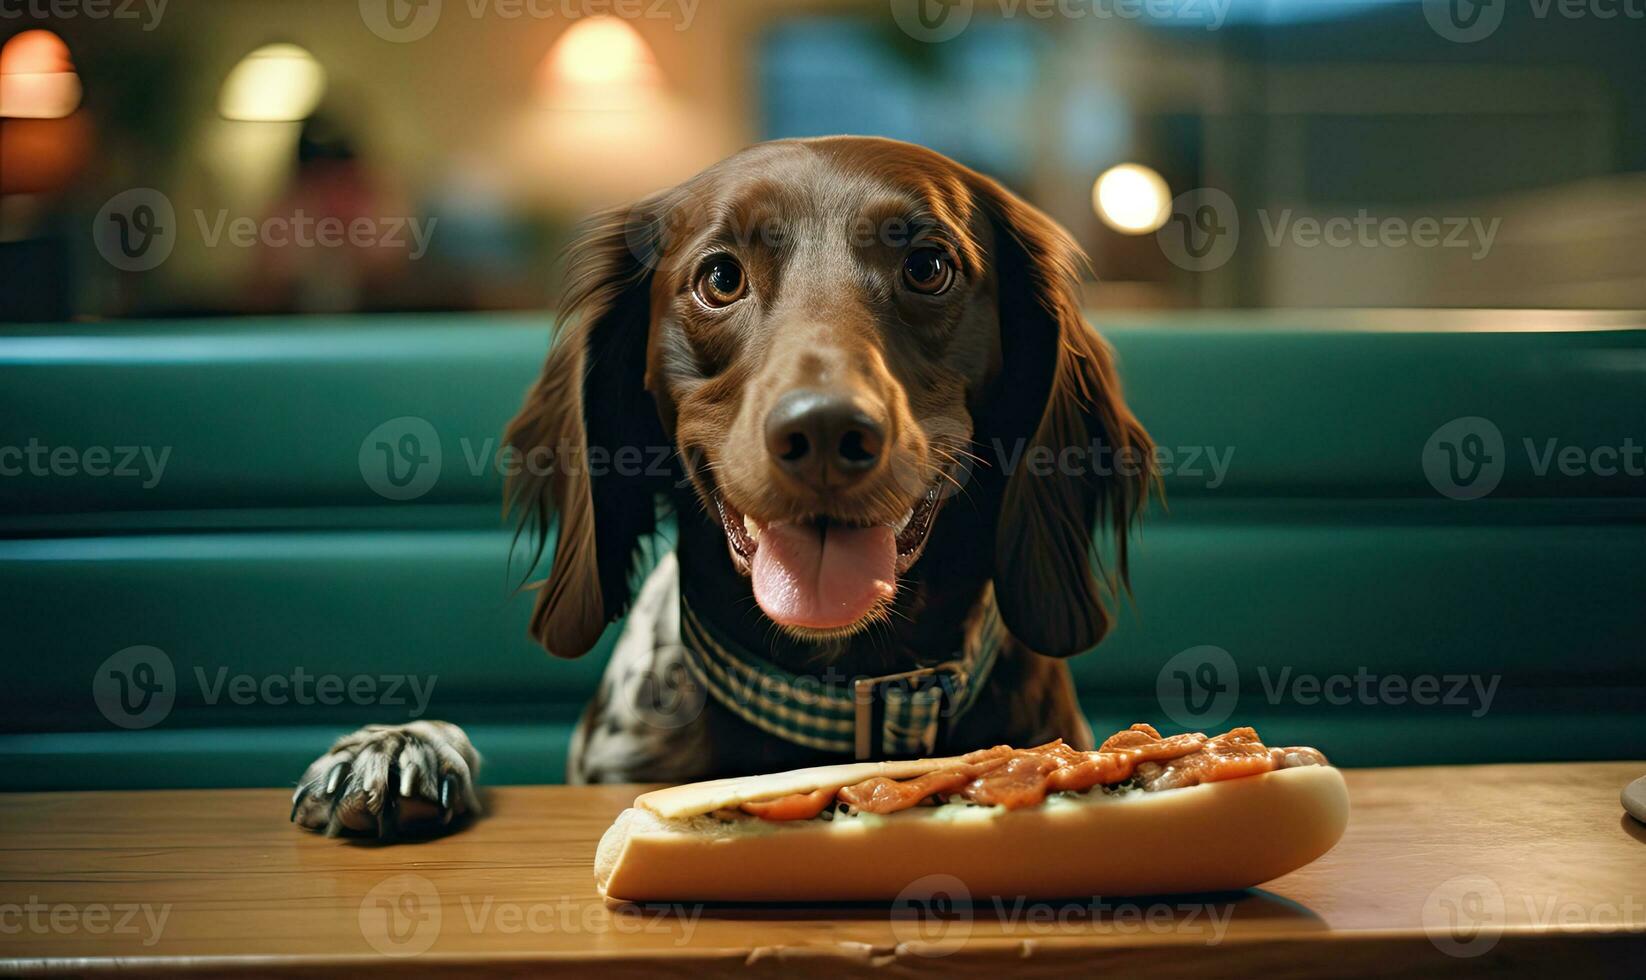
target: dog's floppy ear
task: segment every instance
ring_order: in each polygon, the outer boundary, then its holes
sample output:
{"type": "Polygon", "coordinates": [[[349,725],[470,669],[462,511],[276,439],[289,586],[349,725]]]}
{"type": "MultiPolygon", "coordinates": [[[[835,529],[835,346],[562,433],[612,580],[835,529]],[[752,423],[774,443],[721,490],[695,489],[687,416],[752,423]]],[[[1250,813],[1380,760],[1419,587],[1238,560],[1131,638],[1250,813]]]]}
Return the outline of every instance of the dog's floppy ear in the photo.
{"type": "Polygon", "coordinates": [[[558,517],[552,568],[537,594],[530,632],[555,656],[580,657],[596,644],[605,626],[627,610],[635,551],[642,538],[655,532],[655,494],[668,488],[668,478],[657,463],[667,450],[653,399],[644,387],[653,243],[649,202],[596,215],[567,253],[566,282],[555,336],[541,374],[505,433],[514,462],[506,491],[507,505],[520,522],[516,537],[528,536],[531,567],[541,558],[552,518],[558,517]]]}
{"type": "Polygon", "coordinates": [[[1011,633],[1033,651],[1062,658],[1097,646],[1111,626],[1109,603],[1128,585],[1128,532],[1155,481],[1152,441],[1122,399],[1111,350],[1081,316],[1079,284],[1086,257],[1054,221],[987,178],[976,177],[972,189],[993,224],[1003,365],[996,389],[979,419],[979,433],[1008,451],[998,465],[1014,464],[1003,489],[994,546],[994,589],[1002,619],[1011,633]],[[1100,557],[1101,537],[1113,537],[1115,561],[1107,570],[1100,557]]]}

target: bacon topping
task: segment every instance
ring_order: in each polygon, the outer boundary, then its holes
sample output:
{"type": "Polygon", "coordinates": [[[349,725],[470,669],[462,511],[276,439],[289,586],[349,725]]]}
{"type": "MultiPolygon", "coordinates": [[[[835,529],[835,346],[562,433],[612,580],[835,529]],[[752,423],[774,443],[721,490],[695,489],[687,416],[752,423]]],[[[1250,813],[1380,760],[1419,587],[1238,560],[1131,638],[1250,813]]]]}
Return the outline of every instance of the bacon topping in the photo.
{"type": "Polygon", "coordinates": [[[814,818],[834,802],[835,792],[832,788],[824,788],[807,793],[795,793],[769,800],[744,802],[741,806],[741,810],[766,820],[781,821],[804,820],[814,818]]]}
{"type": "Polygon", "coordinates": [[[1264,745],[1251,727],[1238,728],[1210,739],[1198,732],[1162,737],[1154,727],[1140,723],[1105,740],[1097,751],[1080,751],[1059,740],[1032,748],[1015,750],[1003,745],[968,753],[955,766],[902,781],[879,776],[837,789],[829,788],[743,804],[742,811],[770,820],[797,820],[814,818],[837,799],[864,813],[889,814],[913,807],[928,799],[954,795],[974,803],[1014,809],[1041,804],[1048,793],[1084,791],[1137,778],[1145,791],[1171,789],[1246,776],[1298,765],[1327,764],[1323,755],[1308,747],[1271,748],[1264,745]]]}
{"type": "Polygon", "coordinates": [[[1162,764],[1151,761],[1138,768],[1145,790],[1171,789],[1258,774],[1276,769],[1278,762],[1274,752],[1263,744],[1254,729],[1242,726],[1208,740],[1200,750],[1171,760],[1162,764]]]}
{"type": "Polygon", "coordinates": [[[1040,804],[1048,792],[1086,790],[1094,786],[1122,782],[1130,778],[1139,764],[1191,755],[1206,743],[1206,736],[1196,733],[1163,738],[1151,725],[1135,725],[1130,729],[1108,738],[1097,752],[1083,752],[1069,747],[1061,739],[1017,754],[1007,764],[972,781],[963,795],[970,801],[984,805],[1000,805],[1010,809],[1040,804]]]}
{"type": "Polygon", "coordinates": [[[965,785],[971,777],[961,768],[930,773],[913,779],[899,781],[883,777],[875,777],[857,784],[843,787],[837,798],[860,811],[879,814],[892,813],[918,805],[923,800],[937,794],[947,794],[965,785]]]}

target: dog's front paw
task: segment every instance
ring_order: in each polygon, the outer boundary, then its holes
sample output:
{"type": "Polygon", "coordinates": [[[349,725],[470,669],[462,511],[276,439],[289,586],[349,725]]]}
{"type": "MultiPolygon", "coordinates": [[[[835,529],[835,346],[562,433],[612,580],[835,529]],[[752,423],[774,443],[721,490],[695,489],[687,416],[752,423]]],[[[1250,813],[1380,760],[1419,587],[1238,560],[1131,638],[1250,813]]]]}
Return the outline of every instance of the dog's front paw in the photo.
{"type": "Polygon", "coordinates": [[[308,767],[295,791],[290,819],[308,829],[325,831],[329,835],[364,833],[387,839],[402,836],[426,836],[445,832],[455,820],[481,812],[474,787],[481,759],[460,727],[442,721],[418,721],[405,725],[370,725],[338,740],[327,753],[308,767]]]}

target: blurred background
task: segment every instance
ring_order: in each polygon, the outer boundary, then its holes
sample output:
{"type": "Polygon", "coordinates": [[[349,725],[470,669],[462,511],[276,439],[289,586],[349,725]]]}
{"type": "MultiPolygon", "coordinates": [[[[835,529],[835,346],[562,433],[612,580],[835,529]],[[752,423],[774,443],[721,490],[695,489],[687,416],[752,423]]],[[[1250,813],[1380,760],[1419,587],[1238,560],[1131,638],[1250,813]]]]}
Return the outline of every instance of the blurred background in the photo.
{"type": "Polygon", "coordinates": [[[1090,304],[1113,309],[1352,307],[1611,309],[1646,306],[1646,9],[1632,0],[1568,4],[1456,0],[155,0],[0,0],[0,320],[33,322],[242,314],[541,309],[553,301],[557,251],[586,212],[670,184],[755,140],[838,133],[878,134],[923,143],[1000,178],[1066,225],[1090,253],[1099,279],[1090,304]]]}
{"type": "Polygon", "coordinates": [[[756,140],[838,133],[879,134],[923,143],[999,178],[1065,225],[1093,258],[1086,314],[1118,353],[1127,400],[1161,447],[1164,490],[1133,542],[1133,594],[1100,651],[1071,661],[1082,705],[1099,731],[1143,720],[1204,731],[1249,722],[1279,744],[1316,744],[1343,765],[1646,757],[1646,534],[1646,261],[1646,0],[0,0],[0,650],[20,665],[0,699],[0,789],[288,784],[330,739],[361,724],[437,716],[463,724],[488,758],[487,782],[554,782],[617,630],[581,661],[550,659],[529,636],[531,563],[500,514],[505,464],[497,439],[539,370],[554,322],[558,256],[584,215],[670,185],[756,140]],[[314,678],[347,684],[347,698],[320,697],[314,678]]]}

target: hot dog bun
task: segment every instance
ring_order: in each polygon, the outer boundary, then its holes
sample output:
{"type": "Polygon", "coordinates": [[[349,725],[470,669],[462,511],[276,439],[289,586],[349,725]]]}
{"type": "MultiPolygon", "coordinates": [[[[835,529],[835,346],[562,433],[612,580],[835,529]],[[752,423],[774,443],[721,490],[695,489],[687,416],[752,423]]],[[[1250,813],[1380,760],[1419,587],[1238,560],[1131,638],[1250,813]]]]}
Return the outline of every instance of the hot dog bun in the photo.
{"type": "Polygon", "coordinates": [[[944,874],[961,880],[973,896],[1058,897],[1228,890],[1255,886],[1310,863],[1334,846],[1346,827],[1349,800],[1342,774],[1330,765],[1306,765],[1176,789],[1059,795],[1038,806],[1016,809],[950,804],[895,813],[780,823],[757,820],[717,821],[706,810],[774,793],[769,779],[780,778],[782,793],[840,785],[881,773],[877,765],[900,766],[898,777],[929,771],[946,760],[843,766],[685,786],[643,796],[603,835],[594,867],[600,893],[610,903],[657,901],[814,901],[894,899],[926,875],[944,874]]]}

